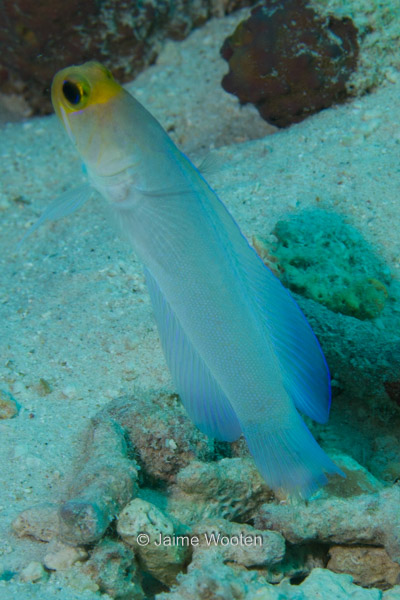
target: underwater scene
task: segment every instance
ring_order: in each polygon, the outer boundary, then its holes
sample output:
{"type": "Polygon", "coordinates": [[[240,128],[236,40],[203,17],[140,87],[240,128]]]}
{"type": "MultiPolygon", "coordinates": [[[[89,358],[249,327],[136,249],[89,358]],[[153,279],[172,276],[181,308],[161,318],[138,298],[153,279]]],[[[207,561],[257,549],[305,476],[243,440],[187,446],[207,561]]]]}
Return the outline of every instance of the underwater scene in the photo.
{"type": "Polygon", "coordinates": [[[0,600],[400,600],[400,3],[394,0],[91,0],[3,0],[0,9],[0,600]]]}

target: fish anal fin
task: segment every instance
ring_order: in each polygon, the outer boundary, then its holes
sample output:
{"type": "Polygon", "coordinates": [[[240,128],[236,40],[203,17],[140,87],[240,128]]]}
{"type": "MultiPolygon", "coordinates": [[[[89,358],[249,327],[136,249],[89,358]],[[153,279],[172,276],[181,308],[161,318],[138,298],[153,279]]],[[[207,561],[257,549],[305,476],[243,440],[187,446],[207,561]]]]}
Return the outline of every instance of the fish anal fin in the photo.
{"type": "Polygon", "coordinates": [[[219,385],[202,359],[191,343],[181,326],[177,318],[152,275],[146,269],[146,278],[165,357],[173,379],[182,401],[189,415],[198,428],[207,435],[222,441],[234,441],[241,435],[241,428],[232,406],[219,385]]]}

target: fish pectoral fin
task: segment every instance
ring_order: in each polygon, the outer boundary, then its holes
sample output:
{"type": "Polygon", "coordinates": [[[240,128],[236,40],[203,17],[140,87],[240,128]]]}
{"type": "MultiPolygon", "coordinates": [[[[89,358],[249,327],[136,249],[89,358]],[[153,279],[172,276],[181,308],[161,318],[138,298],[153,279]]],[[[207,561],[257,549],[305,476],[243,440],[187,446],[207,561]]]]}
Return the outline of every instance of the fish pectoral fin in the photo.
{"type": "Polygon", "coordinates": [[[221,157],[214,152],[208,152],[203,159],[197,167],[198,171],[204,176],[207,176],[215,174],[221,171],[226,162],[226,160],[221,157]]]}
{"type": "Polygon", "coordinates": [[[145,270],[146,278],[165,357],[173,379],[182,401],[189,415],[198,428],[207,435],[222,441],[234,441],[240,436],[241,432],[240,424],[228,399],[185,333],[171,307],[155,280],[148,270],[145,270]]]}
{"type": "Polygon", "coordinates": [[[72,213],[79,208],[91,197],[93,190],[89,184],[86,184],[66,191],[56,198],[44,211],[37,221],[31,226],[18,243],[17,248],[19,249],[22,244],[26,239],[28,237],[46,221],[51,221],[60,219],[72,213]]]}

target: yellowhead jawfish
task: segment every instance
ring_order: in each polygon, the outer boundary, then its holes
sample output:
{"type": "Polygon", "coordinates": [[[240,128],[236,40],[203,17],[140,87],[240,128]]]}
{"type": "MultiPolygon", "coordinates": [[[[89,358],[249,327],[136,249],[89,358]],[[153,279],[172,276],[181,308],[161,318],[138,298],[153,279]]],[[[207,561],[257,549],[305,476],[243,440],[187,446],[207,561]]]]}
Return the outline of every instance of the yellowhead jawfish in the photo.
{"type": "Polygon", "coordinates": [[[220,440],[234,441],[243,433],[259,470],[271,488],[309,495],[317,486],[326,482],[326,473],[342,473],[317,443],[299,415],[299,410],[319,422],[327,421],[330,404],[329,372],[321,349],[308,323],[294,300],[246,241],[235,221],[201,174],[176,146],[152,115],[114,80],[110,72],[99,63],[90,62],[65,69],[56,74],[52,86],[52,99],[55,110],[86,167],[90,184],[64,194],[45,211],[38,223],[70,213],[87,199],[93,187],[108,201],[143,264],[164,353],[176,387],[189,415],[201,431],[220,440]]]}

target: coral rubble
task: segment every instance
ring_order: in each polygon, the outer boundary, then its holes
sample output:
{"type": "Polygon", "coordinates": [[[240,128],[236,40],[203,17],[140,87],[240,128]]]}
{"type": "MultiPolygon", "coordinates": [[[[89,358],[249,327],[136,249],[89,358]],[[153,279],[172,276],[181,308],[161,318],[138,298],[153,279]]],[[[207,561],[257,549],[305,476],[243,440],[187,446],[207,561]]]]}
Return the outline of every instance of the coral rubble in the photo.
{"type": "Polygon", "coordinates": [[[201,549],[206,549],[211,547],[218,548],[224,562],[233,562],[246,567],[262,566],[270,566],[281,562],[285,554],[285,540],[278,532],[258,530],[247,524],[239,524],[223,519],[206,519],[193,527],[190,534],[195,537],[197,543],[193,551],[197,552],[201,549]]]}
{"type": "Polygon", "coordinates": [[[127,504],[137,491],[137,465],[127,457],[127,450],[123,430],[115,421],[102,415],[100,418],[93,417],[87,438],[83,464],[75,475],[68,494],[70,499],[61,505],[59,512],[60,524],[60,537],[65,542],[78,545],[92,543],[102,538],[110,523],[118,512],[127,504]]]}
{"type": "Polygon", "coordinates": [[[232,458],[210,463],[194,461],[179,472],[176,483],[170,489],[170,494],[168,500],[168,509],[171,514],[177,516],[183,523],[192,524],[207,518],[218,517],[241,522],[248,520],[252,517],[257,507],[261,503],[270,501],[274,496],[261,477],[252,460],[243,458],[232,458]]]}
{"type": "Polygon", "coordinates": [[[90,559],[82,566],[82,572],[86,574],[95,581],[98,586],[100,591],[118,600],[142,600],[145,596],[141,585],[139,573],[139,568],[133,552],[122,543],[108,538],[104,538],[91,554],[90,559]]]}
{"type": "Polygon", "coordinates": [[[285,505],[267,504],[263,506],[255,520],[256,527],[260,529],[270,529],[281,532],[288,541],[295,544],[311,541],[317,541],[321,543],[350,544],[380,546],[384,547],[392,561],[400,562],[400,517],[398,509],[400,498],[400,486],[395,486],[389,489],[385,489],[378,493],[354,496],[346,499],[331,497],[314,501],[307,505],[285,505]]]}
{"type": "Polygon", "coordinates": [[[398,518],[399,486],[387,488],[349,456],[336,454],[334,458],[348,476],[341,482],[334,478],[307,503],[297,501],[280,503],[261,478],[250,458],[242,457],[216,459],[202,437],[198,438],[188,419],[174,424],[174,417],[182,416],[174,397],[162,393],[137,395],[112,401],[91,420],[81,463],[69,488],[69,499],[58,507],[52,504],[39,505],[20,514],[12,525],[17,536],[30,536],[48,544],[42,563],[27,565],[20,573],[20,582],[45,582],[48,576],[64,585],[106,594],[118,600],[141,600],[147,595],[146,578],[150,577],[158,600],[199,600],[209,593],[220,598],[264,599],[319,598],[316,591],[322,584],[336,599],[344,589],[349,597],[379,600],[384,597],[379,589],[363,590],[352,583],[349,573],[362,585],[386,589],[397,583],[400,566],[400,522],[398,518]],[[181,459],[165,471],[158,470],[159,480],[148,475],[138,477],[137,457],[145,470],[151,470],[151,455],[144,452],[169,446],[172,439],[183,451],[181,459]],[[157,410],[162,404],[168,417],[165,423],[157,410]],[[288,582],[308,577],[299,587],[288,582]],[[153,400],[154,412],[143,410],[153,400]],[[360,560],[357,569],[353,564],[354,556],[360,560]],[[386,575],[379,576],[380,564],[386,575]],[[208,461],[199,461],[199,454],[208,461]]]}
{"type": "Polygon", "coordinates": [[[149,483],[170,484],[174,482],[179,471],[195,459],[208,461],[214,457],[214,441],[199,431],[190,420],[177,395],[157,392],[144,393],[141,389],[136,395],[119,398],[109,404],[99,419],[106,418],[108,414],[111,419],[117,422],[124,431],[130,448],[140,468],[140,477],[149,483]]]}

